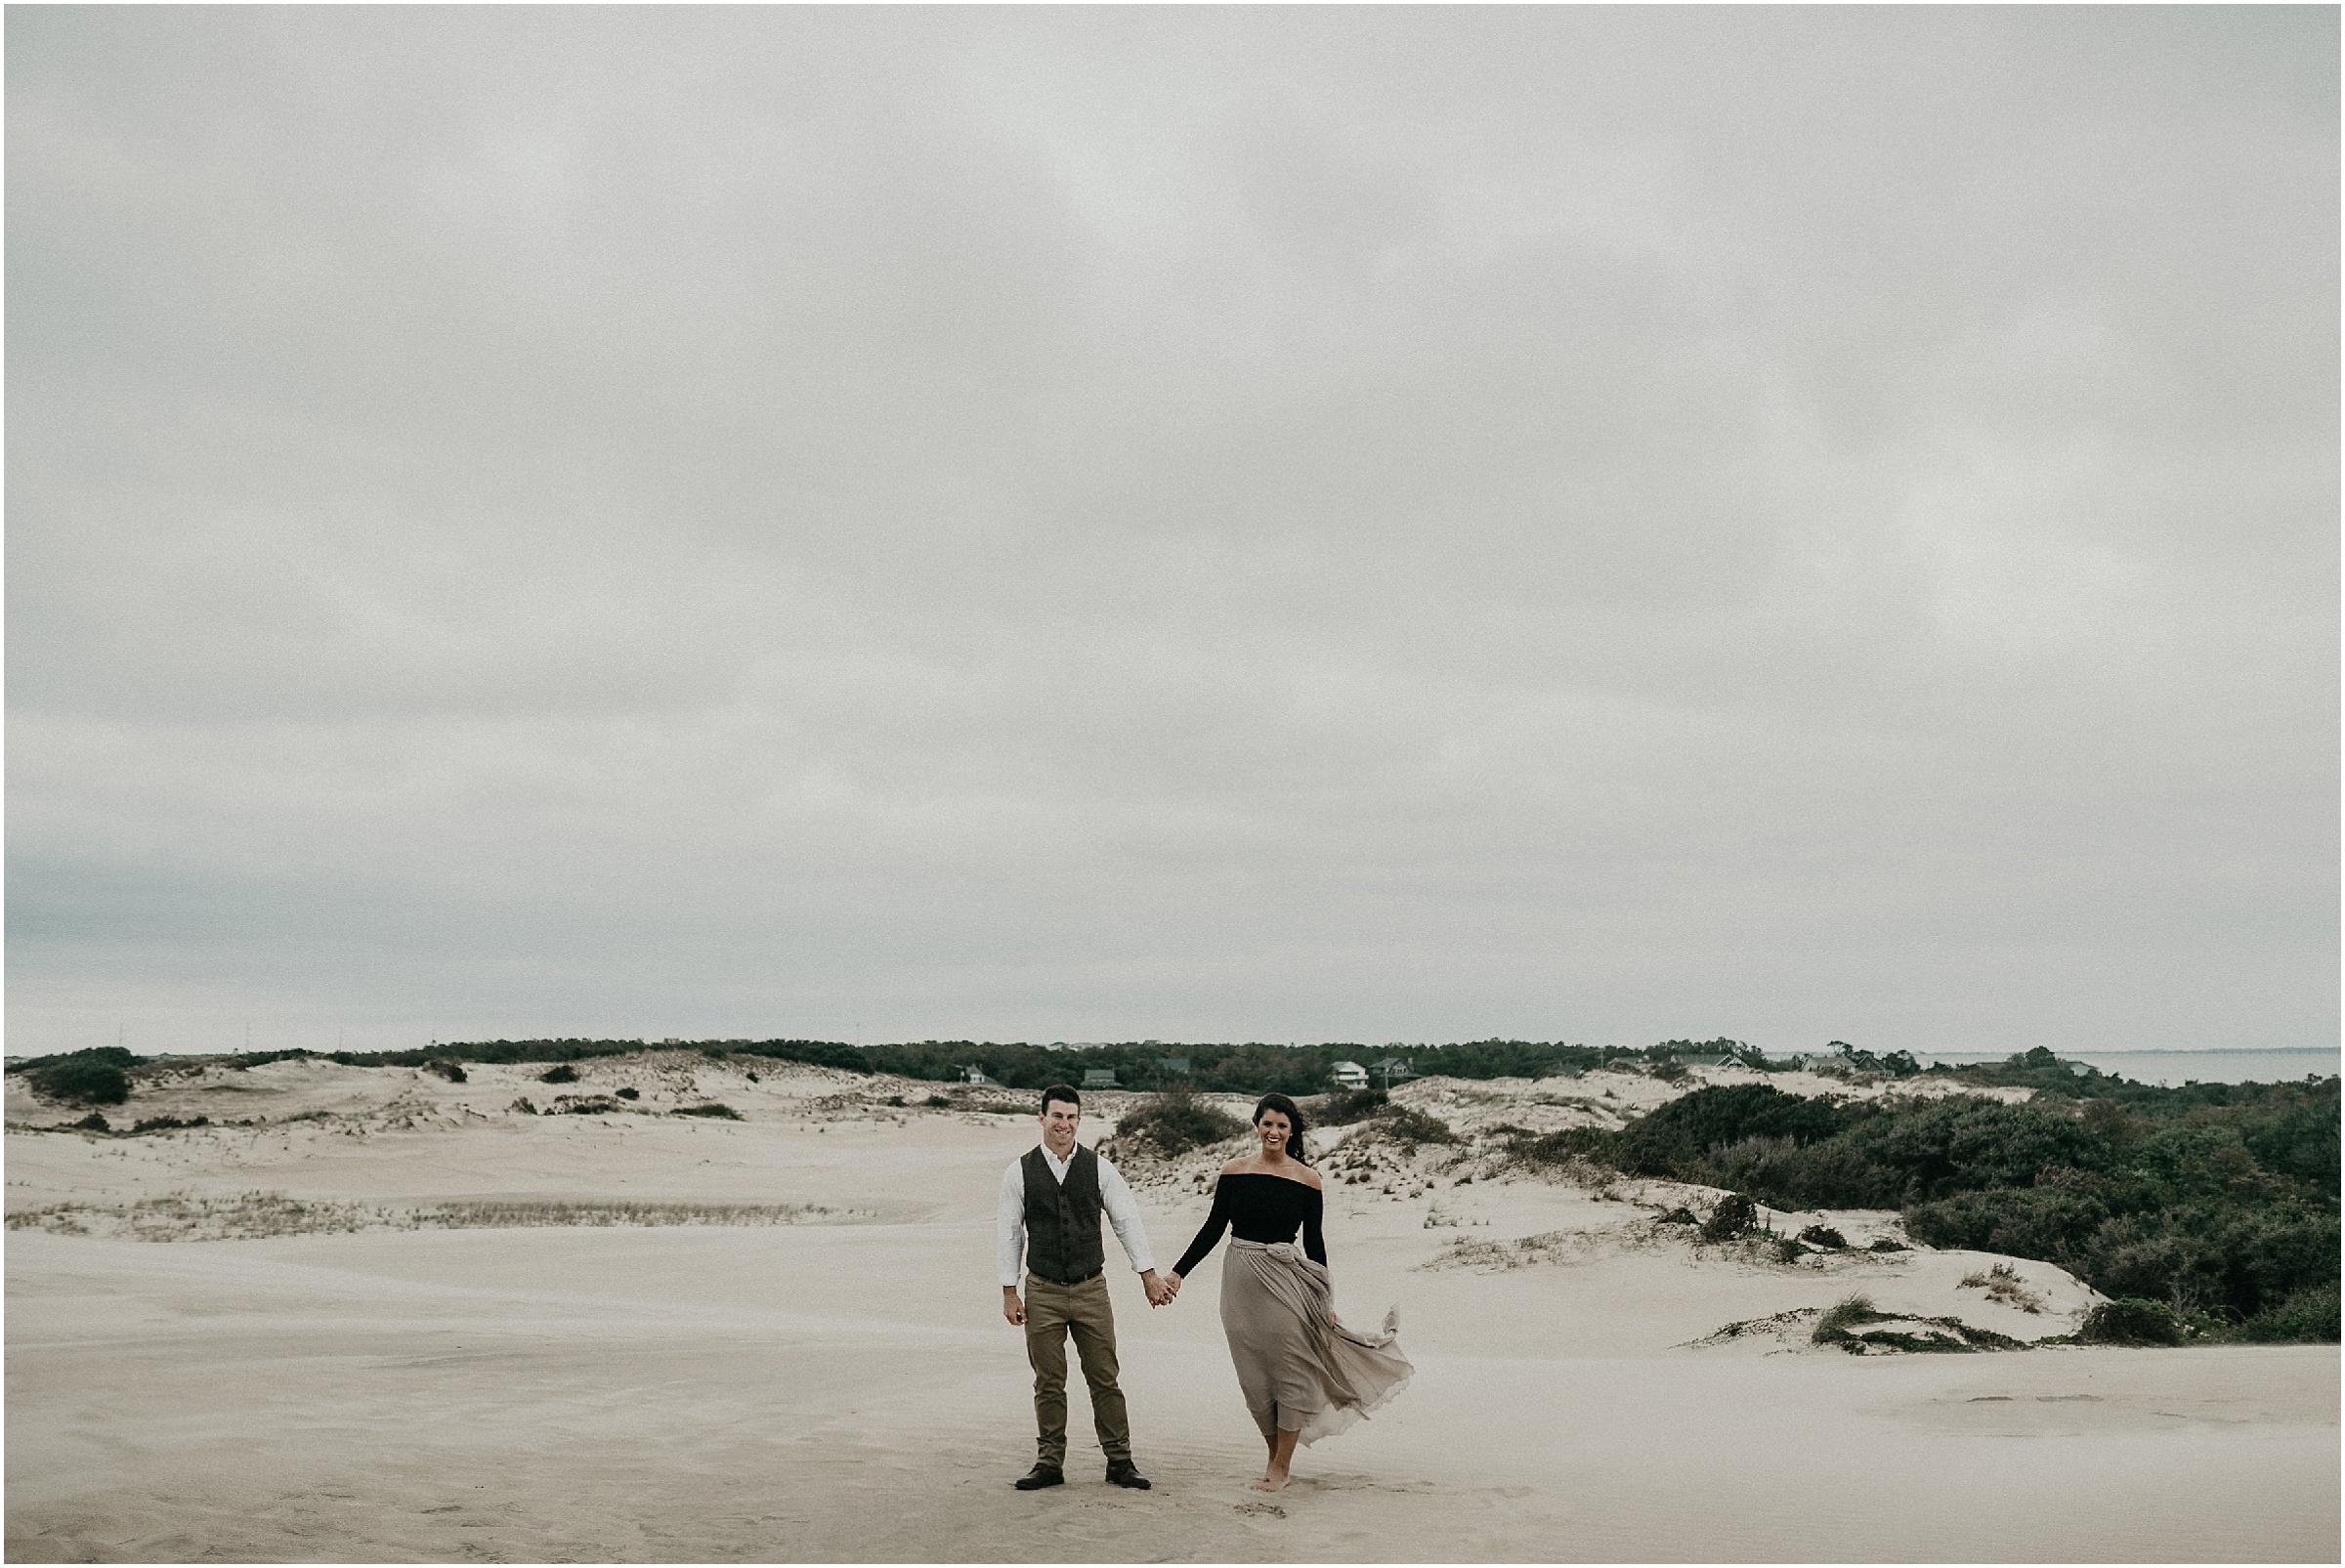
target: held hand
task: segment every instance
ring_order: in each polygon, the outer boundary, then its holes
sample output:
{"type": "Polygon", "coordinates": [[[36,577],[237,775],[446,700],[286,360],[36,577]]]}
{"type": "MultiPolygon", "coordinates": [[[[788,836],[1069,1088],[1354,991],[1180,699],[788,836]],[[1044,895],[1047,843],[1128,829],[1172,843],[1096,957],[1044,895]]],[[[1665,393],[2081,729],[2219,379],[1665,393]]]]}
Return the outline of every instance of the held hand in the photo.
{"type": "Polygon", "coordinates": [[[1166,1302],[1169,1303],[1178,1295],[1183,1277],[1177,1272],[1173,1272],[1165,1277],[1164,1285],[1166,1302]]]}
{"type": "Polygon", "coordinates": [[[1146,1298],[1152,1307],[1161,1306],[1171,1299],[1170,1293],[1155,1270],[1149,1269],[1141,1274],[1141,1281],[1146,1298]]]}
{"type": "Polygon", "coordinates": [[[1022,1326],[1026,1320],[1025,1308],[1014,1287],[1004,1287],[1002,1293],[1002,1311],[1007,1322],[1013,1326],[1022,1326]]]}

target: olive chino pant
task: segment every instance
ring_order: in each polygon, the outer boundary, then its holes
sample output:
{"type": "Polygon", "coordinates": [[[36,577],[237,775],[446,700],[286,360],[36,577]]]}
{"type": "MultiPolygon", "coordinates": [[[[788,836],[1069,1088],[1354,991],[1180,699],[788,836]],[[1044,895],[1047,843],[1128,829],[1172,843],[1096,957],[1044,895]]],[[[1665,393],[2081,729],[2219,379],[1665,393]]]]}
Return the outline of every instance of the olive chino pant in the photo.
{"type": "Polygon", "coordinates": [[[1035,1376],[1035,1403],[1040,1462],[1063,1468],[1067,1446],[1068,1420],[1066,1336],[1073,1335],[1088,1391],[1096,1436],[1108,1461],[1129,1461],[1131,1455],[1127,1405],[1118,1383],[1119,1371],[1111,1301],[1104,1273],[1075,1286],[1058,1284],[1028,1273],[1025,1281],[1026,1345],[1035,1376]]]}

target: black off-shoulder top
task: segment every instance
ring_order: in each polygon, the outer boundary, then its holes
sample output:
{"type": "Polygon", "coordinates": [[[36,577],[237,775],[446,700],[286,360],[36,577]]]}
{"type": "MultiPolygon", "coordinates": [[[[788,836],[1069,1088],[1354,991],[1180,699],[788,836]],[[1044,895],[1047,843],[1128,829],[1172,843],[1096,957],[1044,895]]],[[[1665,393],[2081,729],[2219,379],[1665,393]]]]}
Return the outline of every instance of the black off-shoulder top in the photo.
{"type": "Polygon", "coordinates": [[[1327,1257],[1322,1229],[1323,1198],[1321,1190],[1290,1178],[1260,1173],[1221,1174],[1216,1183],[1212,1212],[1173,1271],[1185,1278],[1218,1244],[1225,1229],[1233,1229],[1238,1239],[1264,1244],[1293,1243],[1300,1227],[1306,1256],[1325,1266],[1327,1257]]]}

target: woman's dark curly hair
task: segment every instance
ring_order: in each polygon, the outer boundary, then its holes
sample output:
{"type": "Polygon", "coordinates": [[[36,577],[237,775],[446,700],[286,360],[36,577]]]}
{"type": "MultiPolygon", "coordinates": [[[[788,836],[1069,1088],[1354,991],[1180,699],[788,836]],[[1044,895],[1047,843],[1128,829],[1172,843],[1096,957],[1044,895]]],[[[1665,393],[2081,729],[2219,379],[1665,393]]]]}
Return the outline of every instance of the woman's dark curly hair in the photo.
{"type": "Polygon", "coordinates": [[[1286,1147],[1286,1155],[1300,1163],[1306,1163],[1302,1135],[1305,1129],[1305,1120],[1292,1099],[1280,1093],[1265,1094],[1258,1102],[1251,1119],[1253,1124],[1258,1126],[1265,1113],[1275,1111],[1285,1116],[1291,1124],[1286,1147]]]}

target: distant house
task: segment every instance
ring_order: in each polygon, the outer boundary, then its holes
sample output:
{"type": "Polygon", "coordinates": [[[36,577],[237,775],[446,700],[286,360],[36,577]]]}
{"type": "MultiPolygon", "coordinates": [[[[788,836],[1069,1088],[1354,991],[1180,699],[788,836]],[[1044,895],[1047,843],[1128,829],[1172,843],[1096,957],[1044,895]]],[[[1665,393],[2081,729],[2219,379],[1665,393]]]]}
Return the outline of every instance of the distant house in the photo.
{"type": "Polygon", "coordinates": [[[1356,1062],[1345,1060],[1334,1063],[1331,1069],[1331,1075],[1338,1085],[1345,1089],[1364,1089],[1369,1086],[1368,1071],[1356,1062]]]}
{"type": "Polygon", "coordinates": [[[1170,1074],[1185,1075],[1191,1073],[1191,1063],[1189,1058],[1159,1058],[1156,1064],[1161,1071],[1170,1074]]]}
{"type": "Polygon", "coordinates": [[[1674,1059],[1686,1066],[1719,1067],[1738,1064],[1738,1058],[1727,1054],[1680,1054],[1674,1059]]]}
{"type": "Polygon", "coordinates": [[[1369,1071],[1371,1077],[1388,1089],[1393,1081],[1406,1080],[1416,1076],[1413,1065],[1396,1058],[1387,1058],[1375,1064],[1369,1071]]]}
{"type": "Polygon", "coordinates": [[[1535,1075],[1539,1079],[1556,1078],[1577,1079],[1585,1076],[1585,1069],[1558,1064],[1555,1064],[1541,1070],[1535,1075]]]}
{"type": "Polygon", "coordinates": [[[1082,1087],[1088,1089],[1110,1089],[1119,1087],[1113,1069],[1088,1069],[1085,1071],[1082,1087]]]}
{"type": "Polygon", "coordinates": [[[971,1064],[962,1069],[964,1081],[970,1084],[987,1085],[994,1084],[996,1081],[989,1079],[979,1065],[971,1064]]]}

